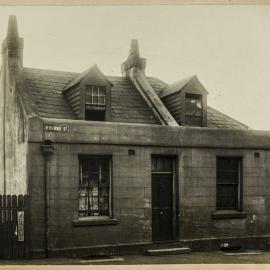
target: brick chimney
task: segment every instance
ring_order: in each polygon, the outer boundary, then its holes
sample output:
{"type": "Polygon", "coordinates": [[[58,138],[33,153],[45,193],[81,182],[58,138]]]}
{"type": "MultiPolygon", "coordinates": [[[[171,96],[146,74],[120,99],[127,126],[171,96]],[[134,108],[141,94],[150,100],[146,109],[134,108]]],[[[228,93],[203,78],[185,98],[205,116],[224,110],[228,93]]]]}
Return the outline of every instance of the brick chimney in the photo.
{"type": "Polygon", "coordinates": [[[138,44],[138,40],[134,39],[132,40],[131,41],[131,45],[129,55],[127,59],[121,66],[122,76],[125,77],[133,77],[135,72],[138,70],[140,70],[145,76],[146,60],[145,58],[140,58],[139,48],[138,44]]]}
{"type": "Polygon", "coordinates": [[[17,20],[15,15],[10,15],[9,18],[8,26],[7,35],[6,39],[3,41],[2,46],[2,57],[3,61],[7,58],[10,65],[12,66],[16,65],[16,67],[21,68],[23,67],[23,49],[24,45],[23,38],[20,38],[18,32],[17,20]]]}

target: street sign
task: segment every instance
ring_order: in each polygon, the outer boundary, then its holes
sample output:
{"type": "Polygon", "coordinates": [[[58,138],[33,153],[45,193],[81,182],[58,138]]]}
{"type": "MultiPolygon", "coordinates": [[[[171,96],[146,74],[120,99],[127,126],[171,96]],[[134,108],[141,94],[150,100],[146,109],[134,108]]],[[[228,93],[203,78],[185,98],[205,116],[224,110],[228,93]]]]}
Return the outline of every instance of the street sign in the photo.
{"type": "Polygon", "coordinates": [[[65,125],[45,125],[45,131],[50,132],[69,132],[69,126],[65,125]]]}

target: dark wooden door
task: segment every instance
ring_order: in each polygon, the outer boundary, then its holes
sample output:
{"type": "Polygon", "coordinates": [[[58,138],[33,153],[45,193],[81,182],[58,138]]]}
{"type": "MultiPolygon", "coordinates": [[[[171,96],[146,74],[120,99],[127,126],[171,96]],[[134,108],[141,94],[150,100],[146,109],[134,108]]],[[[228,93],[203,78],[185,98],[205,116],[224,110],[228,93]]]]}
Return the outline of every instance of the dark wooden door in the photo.
{"type": "Polygon", "coordinates": [[[161,164],[161,168],[156,168],[152,165],[152,241],[166,241],[173,240],[174,236],[173,229],[174,231],[174,226],[173,222],[174,218],[173,203],[173,167],[171,163],[172,161],[170,158],[168,163],[168,159],[160,158],[158,162],[164,162],[170,165],[169,168],[162,168],[163,167],[161,164]]]}

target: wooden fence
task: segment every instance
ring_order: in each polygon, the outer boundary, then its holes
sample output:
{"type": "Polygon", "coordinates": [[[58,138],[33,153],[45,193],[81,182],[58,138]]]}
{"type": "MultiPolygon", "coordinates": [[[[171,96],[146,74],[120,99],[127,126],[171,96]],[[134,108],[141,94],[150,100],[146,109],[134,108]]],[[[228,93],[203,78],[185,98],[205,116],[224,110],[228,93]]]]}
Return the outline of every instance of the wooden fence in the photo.
{"type": "Polygon", "coordinates": [[[20,259],[29,258],[30,256],[29,238],[30,234],[29,229],[29,195],[0,195],[0,259],[20,259]]]}

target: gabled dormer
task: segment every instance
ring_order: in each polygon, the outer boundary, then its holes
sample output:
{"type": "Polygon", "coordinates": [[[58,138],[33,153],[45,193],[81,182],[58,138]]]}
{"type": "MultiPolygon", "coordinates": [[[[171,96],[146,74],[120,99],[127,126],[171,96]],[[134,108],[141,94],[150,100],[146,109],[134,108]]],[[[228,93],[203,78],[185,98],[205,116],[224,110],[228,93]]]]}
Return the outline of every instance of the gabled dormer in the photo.
{"type": "Polygon", "coordinates": [[[202,127],[207,126],[207,91],[198,79],[197,76],[193,76],[178,82],[171,84],[161,91],[159,95],[162,100],[179,125],[186,126],[197,126],[202,127]]]}
{"type": "Polygon", "coordinates": [[[111,90],[112,84],[104,75],[96,65],[95,65],[78,76],[65,86],[63,93],[68,102],[72,109],[75,115],[78,119],[94,121],[110,121],[111,117],[111,90]]]}

